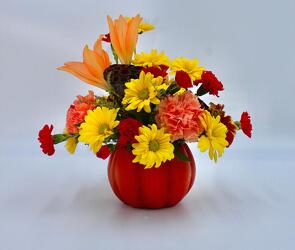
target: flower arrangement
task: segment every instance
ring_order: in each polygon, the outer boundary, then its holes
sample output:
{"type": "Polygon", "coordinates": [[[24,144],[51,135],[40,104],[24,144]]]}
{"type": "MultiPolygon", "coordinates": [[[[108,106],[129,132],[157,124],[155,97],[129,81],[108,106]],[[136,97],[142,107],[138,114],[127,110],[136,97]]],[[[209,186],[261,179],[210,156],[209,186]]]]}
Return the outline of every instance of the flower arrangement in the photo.
{"type": "Polygon", "coordinates": [[[224,89],[222,84],[212,72],[199,65],[198,60],[182,57],[171,59],[163,52],[158,52],[155,48],[149,52],[136,53],[136,46],[139,34],[155,29],[154,26],[143,21],[144,20],[139,15],[130,18],[122,16],[114,20],[108,16],[109,33],[100,35],[92,49],[85,45],[83,52],[83,62],[67,62],[57,69],[71,73],[83,81],[106,91],[107,95],[98,97],[92,90],[85,96],[79,95],[70,106],[67,111],[65,128],[62,134],[53,134],[53,125],[45,125],[39,132],[39,139],[42,152],[50,156],[55,152],[54,145],[63,142],[68,152],[73,154],[78,143],[86,143],[97,157],[105,159],[118,148],[125,148],[133,154],[133,162],[141,165],[146,169],[159,167],[164,163],[176,157],[183,161],[189,160],[178,147],[186,142],[196,142],[201,152],[208,152],[210,159],[216,160],[223,155],[225,149],[231,145],[238,130],[242,130],[246,136],[251,137],[252,127],[250,117],[247,112],[243,112],[239,121],[235,121],[224,110],[224,104],[205,103],[201,98],[207,94],[219,97],[219,93],[224,89]],[[102,45],[109,45],[113,55],[115,64],[111,62],[110,57],[102,45]]]}

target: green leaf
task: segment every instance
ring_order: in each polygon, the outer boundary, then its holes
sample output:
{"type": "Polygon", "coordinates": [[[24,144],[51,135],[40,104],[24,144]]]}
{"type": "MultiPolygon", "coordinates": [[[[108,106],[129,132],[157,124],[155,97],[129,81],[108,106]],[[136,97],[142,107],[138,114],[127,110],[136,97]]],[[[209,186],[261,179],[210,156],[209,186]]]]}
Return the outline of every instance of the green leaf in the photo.
{"type": "Polygon", "coordinates": [[[186,162],[190,162],[189,158],[180,150],[180,145],[184,144],[186,142],[183,140],[178,140],[173,143],[174,145],[174,153],[178,159],[179,159],[186,162]]]}
{"type": "Polygon", "coordinates": [[[107,144],[106,146],[109,148],[111,153],[115,150],[115,145],[113,144],[107,144]]]}
{"type": "Polygon", "coordinates": [[[236,121],[234,122],[237,127],[239,128],[237,129],[241,129],[241,125],[239,121],[236,121]]]}
{"type": "Polygon", "coordinates": [[[133,148],[131,143],[129,142],[127,142],[127,150],[130,152],[132,152],[133,148]]]}
{"type": "Polygon", "coordinates": [[[119,136],[116,130],[115,133],[114,133],[108,137],[106,139],[105,137],[104,143],[108,144],[109,142],[116,141],[117,140],[119,136]]]}
{"type": "Polygon", "coordinates": [[[169,94],[173,95],[174,94],[180,90],[180,88],[177,84],[176,82],[172,82],[168,88],[167,87],[166,93],[169,94]]]}
{"type": "Polygon", "coordinates": [[[174,152],[178,159],[179,159],[186,162],[190,162],[189,158],[182,152],[178,149],[180,148],[176,148],[174,152]]]}
{"type": "Polygon", "coordinates": [[[115,53],[115,49],[114,49],[112,44],[111,43],[111,48],[114,58],[114,59],[116,63],[117,65],[118,63],[118,56],[116,52],[115,53]]]}
{"type": "Polygon", "coordinates": [[[196,95],[198,96],[202,96],[208,93],[208,89],[207,91],[203,86],[202,84],[198,89],[196,95]]]}

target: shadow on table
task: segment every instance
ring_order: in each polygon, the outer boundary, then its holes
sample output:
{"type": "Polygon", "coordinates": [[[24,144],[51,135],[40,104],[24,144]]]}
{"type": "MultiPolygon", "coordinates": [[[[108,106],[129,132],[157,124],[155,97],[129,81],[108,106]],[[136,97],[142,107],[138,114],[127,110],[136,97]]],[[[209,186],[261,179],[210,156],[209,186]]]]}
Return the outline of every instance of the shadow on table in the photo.
{"type": "Polygon", "coordinates": [[[113,193],[107,182],[99,182],[92,186],[82,187],[75,192],[70,200],[66,197],[62,198],[61,196],[52,199],[43,210],[44,213],[50,215],[67,214],[67,216],[74,216],[81,219],[91,221],[91,223],[116,225],[124,227],[135,223],[145,223],[146,227],[153,226],[162,225],[170,226],[174,223],[189,224],[193,223],[206,224],[209,220],[217,218],[247,218],[250,213],[253,219],[263,213],[269,204],[263,197],[249,189],[230,189],[225,185],[221,185],[217,187],[204,187],[198,190],[195,187],[181,203],[174,207],[156,210],[136,209],[123,204],[113,193]]]}

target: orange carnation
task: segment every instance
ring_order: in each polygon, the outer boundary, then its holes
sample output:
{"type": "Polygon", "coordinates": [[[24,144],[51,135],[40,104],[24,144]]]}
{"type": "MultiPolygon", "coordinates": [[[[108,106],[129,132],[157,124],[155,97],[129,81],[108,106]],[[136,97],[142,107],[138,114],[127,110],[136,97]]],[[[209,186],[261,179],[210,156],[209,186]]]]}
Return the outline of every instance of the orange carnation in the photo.
{"type": "Polygon", "coordinates": [[[79,124],[83,122],[88,110],[92,110],[95,106],[95,104],[94,104],[96,100],[93,91],[89,91],[89,95],[83,96],[79,95],[73,103],[69,108],[67,112],[66,121],[66,128],[68,132],[68,133],[72,134],[80,132],[79,131],[79,124]]]}
{"type": "Polygon", "coordinates": [[[183,139],[189,141],[197,141],[199,135],[203,129],[199,120],[199,116],[202,112],[201,106],[197,98],[189,90],[183,94],[179,95],[169,96],[162,100],[159,105],[159,109],[157,114],[156,119],[158,126],[165,128],[165,131],[171,134],[171,140],[174,141],[179,139],[183,139]]]}

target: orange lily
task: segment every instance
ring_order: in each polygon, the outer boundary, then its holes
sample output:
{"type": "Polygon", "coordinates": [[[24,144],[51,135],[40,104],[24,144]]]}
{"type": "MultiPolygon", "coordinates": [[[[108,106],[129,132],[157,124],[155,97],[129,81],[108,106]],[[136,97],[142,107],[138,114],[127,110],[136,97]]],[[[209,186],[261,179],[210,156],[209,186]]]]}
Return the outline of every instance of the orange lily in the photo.
{"type": "Polygon", "coordinates": [[[138,36],[138,29],[139,25],[142,20],[142,18],[138,15],[129,19],[129,20],[121,15],[118,17],[120,18],[113,21],[111,17],[107,16],[108,23],[109,27],[111,42],[114,49],[119,59],[122,64],[131,64],[133,54],[136,47],[138,36]]]}
{"type": "Polygon", "coordinates": [[[97,40],[93,46],[93,50],[89,49],[87,45],[84,47],[83,54],[83,62],[68,62],[64,63],[64,66],[59,67],[56,69],[62,70],[68,72],[72,74],[80,79],[85,82],[103,89],[107,90],[108,84],[104,78],[103,73],[105,69],[109,67],[111,63],[108,55],[106,51],[102,49],[102,40],[103,34],[97,40]]]}

